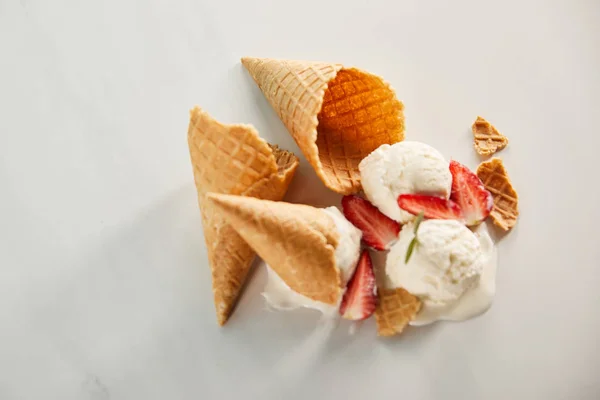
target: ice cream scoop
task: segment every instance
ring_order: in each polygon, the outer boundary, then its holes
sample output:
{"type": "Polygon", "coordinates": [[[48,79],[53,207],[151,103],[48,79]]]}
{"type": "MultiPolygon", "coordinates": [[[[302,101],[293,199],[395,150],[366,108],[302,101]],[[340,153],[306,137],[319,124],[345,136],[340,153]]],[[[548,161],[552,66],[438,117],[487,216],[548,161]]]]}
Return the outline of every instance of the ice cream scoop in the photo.
{"type": "Polygon", "coordinates": [[[411,141],[405,141],[390,145],[382,145],[362,160],[359,165],[363,190],[370,201],[383,213],[394,220],[405,223],[414,219],[414,215],[400,208],[397,201],[400,194],[418,194],[431,195],[448,198],[451,190],[452,178],[449,168],[449,164],[437,150],[427,144],[411,141]]]}
{"type": "Polygon", "coordinates": [[[459,222],[451,220],[428,220],[421,223],[417,232],[417,242],[408,261],[406,255],[411,242],[415,236],[413,223],[406,224],[401,231],[399,240],[391,249],[386,262],[386,276],[390,287],[402,287],[412,294],[419,297],[424,305],[411,325],[423,325],[440,319],[463,320],[480,314],[490,307],[495,288],[496,251],[484,225],[480,226],[475,233],[459,222]]]}
{"type": "Polygon", "coordinates": [[[468,288],[458,300],[445,307],[436,307],[426,303],[417,316],[409,324],[419,326],[429,324],[439,320],[463,321],[481,315],[491,307],[495,293],[497,264],[498,259],[497,250],[488,232],[486,224],[481,224],[475,229],[474,233],[480,244],[483,260],[483,268],[479,278],[472,286],[468,288]]]}

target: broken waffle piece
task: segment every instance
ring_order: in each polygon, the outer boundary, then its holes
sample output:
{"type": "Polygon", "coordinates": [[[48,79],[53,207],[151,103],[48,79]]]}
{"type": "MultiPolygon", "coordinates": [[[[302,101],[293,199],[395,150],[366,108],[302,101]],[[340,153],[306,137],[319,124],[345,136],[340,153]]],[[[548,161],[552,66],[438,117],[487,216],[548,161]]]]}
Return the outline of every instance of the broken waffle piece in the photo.
{"type": "Polygon", "coordinates": [[[378,334],[379,336],[388,337],[401,333],[409,322],[414,319],[421,307],[421,301],[404,289],[400,288],[389,289],[379,288],[378,293],[379,301],[375,313],[378,334]]]}
{"type": "Polygon", "coordinates": [[[477,169],[477,175],[483,183],[486,189],[492,193],[494,205],[490,215],[495,225],[506,231],[510,230],[516,223],[519,214],[518,209],[518,196],[510,181],[501,159],[497,158],[492,159],[481,163],[477,169]]]}
{"type": "Polygon", "coordinates": [[[478,154],[485,156],[489,156],[506,147],[508,143],[508,139],[503,135],[490,123],[483,118],[478,116],[472,126],[472,130],[474,137],[474,147],[478,154]]]}

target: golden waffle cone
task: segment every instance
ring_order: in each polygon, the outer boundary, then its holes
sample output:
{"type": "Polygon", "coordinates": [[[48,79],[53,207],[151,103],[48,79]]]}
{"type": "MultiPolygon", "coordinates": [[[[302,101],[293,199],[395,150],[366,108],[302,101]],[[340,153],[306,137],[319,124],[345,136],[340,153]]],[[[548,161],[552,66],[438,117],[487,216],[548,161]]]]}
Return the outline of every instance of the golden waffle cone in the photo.
{"type": "Polygon", "coordinates": [[[339,64],[316,62],[250,58],[242,58],[242,63],[247,69],[279,116],[318,175],[327,187],[339,193],[348,194],[359,191],[361,187],[358,165],[362,159],[382,144],[392,144],[404,140],[404,128],[403,105],[397,98],[392,88],[382,78],[354,68],[345,68],[339,64]]]}
{"type": "Polygon", "coordinates": [[[335,252],[339,239],[339,234],[332,218],[320,209],[309,206],[262,200],[252,198],[211,193],[207,197],[216,208],[222,213],[237,232],[256,252],[286,283],[293,290],[311,299],[332,305],[336,305],[342,289],[339,270],[335,261],[335,252]]]}
{"type": "Polygon", "coordinates": [[[256,130],[250,125],[226,125],[219,123],[197,106],[189,112],[191,116],[188,133],[188,142],[201,212],[205,238],[212,275],[214,301],[219,325],[224,325],[232,311],[247,276],[255,253],[226,221],[213,204],[205,201],[205,196],[207,192],[229,193],[275,200],[282,200],[298,165],[298,159],[293,154],[270,145],[260,138],[256,130]]]}
{"type": "Polygon", "coordinates": [[[479,115],[472,126],[472,130],[474,137],[474,146],[478,154],[485,156],[491,155],[507,146],[509,140],[503,135],[491,124],[479,115]]]}
{"type": "Polygon", "coordinates": [[[408,323],[415,318],[421,307],[421,301],[404,289],[400,288],[390,289],[379,288],[378,293],[378,304],[375,312],[375,316],[377,325],[378,335],[386,337],[400,334],[408,323]]]}
{"type": "Polygon", "coordinates": [[[512,228],[516,223],[519,214],[518,209],[518,196],[510,181],[501,159],[497,158],[492,159],[481,163],[477,169],[477,175],[481,180],[486,188],[493,195],[494,205],[490,215],[495,225],[506,231],[512,228]]]}

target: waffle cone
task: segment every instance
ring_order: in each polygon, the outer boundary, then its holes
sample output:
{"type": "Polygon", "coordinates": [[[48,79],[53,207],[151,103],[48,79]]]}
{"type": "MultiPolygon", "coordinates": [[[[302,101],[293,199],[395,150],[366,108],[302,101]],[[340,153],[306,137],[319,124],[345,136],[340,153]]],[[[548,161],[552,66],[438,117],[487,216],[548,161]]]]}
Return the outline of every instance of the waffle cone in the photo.
{"type": "Polygon", "coordinates": [[[401,333],[409,322],[414,319],[421,307],[421,301],[404,289],[400,288],[391,289],[379,288],[378,293],[379,301],[375,313],[378,335],[386,337],[395,335],[401,333]]]}
{"type": "Polygon", "coordinates": [[[291,289],[311,299],[332,305],[337,304],[341,290],[340,272],[335,261],[335,252],[339,239],[339,234],[331,217],[321,210],[310,206],[263,200],[245,197],[217,194],[208,194],[208,199],[226,218],[231,225],[239,234],[256,252],[286,283],[291,289]]]}
{"type": "Polygon", "coordinates": [[[492,159],[481,163],[477,169],[477,175],[483,183],[486,189],[492,193],[494,204],[490,215],[495,225],[506,231],[510,230],[516,223],[519,214],[518,207],[518,196],[510,181],[501,159],[497,158],[492,159]]]}
{"type": "Polygon", "coordinates": [[[380,77],[355,68],[346,68],[339,64],[316,62],[251,58],[247,57],[241,60],[293,137],[309,162],[325,185],[338,193],[347,194],[359,191],[361,187],[358,165],[362,159],[382,144],[392,144],[404,140],[404,128],[403,105],[397,98],[392,88],[380,77]]]}
{"type": "Polygon", "coordinates": [[[250,125],[226,125],[219,123],[197,106],[189,112],[191,116],[188,133],[188,141],[201,214],[207,251],[212,274],[213,292],[218,324],[224,325],[231,313],[248,274],[255,253],[227,222],[216,207],[205,199],[207,192],[228,193],[274,200],[282,200],[298,165],[298,159],[293,154],[270,145],[260,138],[256,130],[250,125]]]}
{"type": "Polygon", "coordinates": [[[489,156],[506,147],[508,143],[508,139],[503,135],[490,123],[483,118],[478,116],[472,126],[472,130],[474,137],[474,146],[478,154],[485,156],[489,156]]]}

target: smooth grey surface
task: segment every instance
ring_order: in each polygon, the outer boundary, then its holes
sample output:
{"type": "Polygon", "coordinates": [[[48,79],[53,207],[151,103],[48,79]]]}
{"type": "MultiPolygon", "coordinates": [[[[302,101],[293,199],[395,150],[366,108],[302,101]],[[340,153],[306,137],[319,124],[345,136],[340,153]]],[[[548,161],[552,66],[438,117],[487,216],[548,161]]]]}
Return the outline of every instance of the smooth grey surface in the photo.
{"type": "MultiPolygon", "coordinates": [[[[599,399],[600,273],[598,161],[600,93],[600,4],[597,0],[551,1],[313,1],[134,1],[0,0],[0,373],[0,399],[75,399],[79,400],[272,398],[301,399],[599,399]],[[498,291],[493,308],[482,317],[461,324],[443,323],[410,331],[396,340],[377,340],[372,319],[351,337],[344,322],[323,347],[305,342],[318,317],[308,311],[288,314],[268,313],[259,294],[266,277],[262,266],[256,272],[232,319],[224,329],[216,328],[208,271],[186,140],[189,107],[199,104],[221,121],[253,123],[264,137],[298,153],[298,149],[238,60],[243,55],[334,61],[355,65],[386,77],[406,105],[407,138],[429,143],[447,155],[475,167],[478,161],[471,146],[470,125],[478,114],[490,119],[511,141],[501,155],[519,193],[522,216],[517,227],[500,244],[498,291]]],[[[289,201],[328,204],[338,198],[326,192],[304,159],[288,196],[289,201]]]]}

